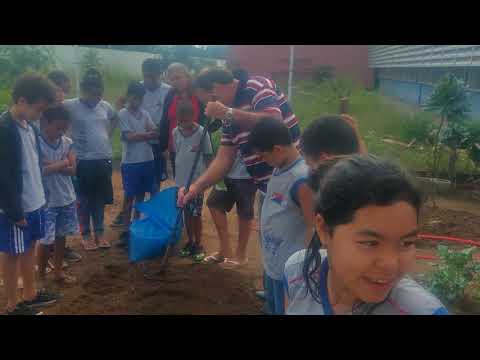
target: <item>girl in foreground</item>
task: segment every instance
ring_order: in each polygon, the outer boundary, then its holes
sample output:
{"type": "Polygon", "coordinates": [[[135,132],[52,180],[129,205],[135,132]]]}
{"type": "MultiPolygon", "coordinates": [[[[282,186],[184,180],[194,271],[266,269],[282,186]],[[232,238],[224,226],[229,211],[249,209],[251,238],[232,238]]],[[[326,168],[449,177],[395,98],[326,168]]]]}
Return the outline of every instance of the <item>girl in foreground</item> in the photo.
{"type": "Polygon", "coordinates": [[[286,314],[321,315],[346,314],[389,314],[444,315],[449,313],[440,301],[406,275],[414,267],[416,250],[415,245],[418,228],[418,220],[421,203],[421,196],[408,177],[400,168],[389,162],[370,155],[356,155],[324,161],[311,177],[311,186],[316,194],[314,222],[317,234],[306,249],[293,254],[285,264],[285,278],[287,291],[286,314]]]}

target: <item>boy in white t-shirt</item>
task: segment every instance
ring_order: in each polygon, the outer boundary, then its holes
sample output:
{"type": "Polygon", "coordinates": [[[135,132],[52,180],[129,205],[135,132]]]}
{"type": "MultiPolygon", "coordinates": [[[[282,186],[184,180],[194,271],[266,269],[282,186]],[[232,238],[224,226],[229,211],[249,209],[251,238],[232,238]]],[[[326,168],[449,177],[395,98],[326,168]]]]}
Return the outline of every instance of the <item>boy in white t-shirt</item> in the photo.
{"type": "MultiPolygon", "coordinates": [[[[155,131],[155,126],[148,112],[142,109],[141,106],[146,90],[144,85],[139,82],[132,82],[129,86],[127,92],[127,106],[119,111],[119,127],[121,132],[122,146],[122,161],[121,168],[124,193],[123,224],[128,228],[131,221],[133,201],[139,202],[143,201],[147,192],[153,194],[156,190],[154,155],[149,141],[153,140],[158,138],[158,132],[155,131]]],[[[126,233],[122,233],[122,239],[124,240],[128,237],[126,233]]],[[[127,245],[126,241],[122,241],[119,246],[127,245]]],[[[140,215],[135,211],[135,219],[140,215]]]]}
{"type": "Polygon", "coordinates": [[[45,214],[45,224],[46,228],[45,237],[41,239],[38,252],[39,277],[41,282],[45,281],[47,263],[52,245],[54,249],[53,258],[53,265],[55,281],[65,284],[72,284],[76,282],[75,277],[66,274],[62,268],[66,244],[66,237],[77,234],[79,228],[76,207],[76,196],[71,177],[75,175],[76,169],[76,157],[72,149],[73,141],[64,135],[70,126],[71,120],[68,111],[60,105],[47,110],[41,121],[41,133],[39,140],[43,163],[42,171],[47,203],[45,214]]]}

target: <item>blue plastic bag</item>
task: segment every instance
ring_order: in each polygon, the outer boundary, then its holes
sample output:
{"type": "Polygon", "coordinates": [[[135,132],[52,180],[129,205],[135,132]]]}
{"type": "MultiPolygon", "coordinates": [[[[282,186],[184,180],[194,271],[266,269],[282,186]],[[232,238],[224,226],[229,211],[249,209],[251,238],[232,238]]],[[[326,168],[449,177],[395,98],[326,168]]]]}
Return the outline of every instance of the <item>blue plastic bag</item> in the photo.
{"type": "Polygon", "coordinates": [[[147,217],[133,222],[130,227],[129,254],[129,259],[132,263],[161,256],[163,256],[169,244],[173,245],[177,243],[180,239],[183,227],[183,217],[180,216],[178,224],[176,223],[180,209],[176,206],[178,187],[170,187],[161,191],[148,201],[136,205],[136,208],[147,217]]]}

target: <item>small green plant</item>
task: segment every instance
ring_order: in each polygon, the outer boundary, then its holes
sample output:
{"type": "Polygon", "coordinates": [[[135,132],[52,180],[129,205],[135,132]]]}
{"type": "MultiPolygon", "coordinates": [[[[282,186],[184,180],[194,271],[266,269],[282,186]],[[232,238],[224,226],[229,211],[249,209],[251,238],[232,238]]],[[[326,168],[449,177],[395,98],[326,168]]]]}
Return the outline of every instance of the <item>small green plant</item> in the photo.
{"type": "Polygon", "coordinates": [[[401,136],[402,139],[407,142],[414,140],[418,143],[425,144],[429,143],[430,136],[434,126],[433,120],[431,114],[422,112],[418,113],[415,113],[411,116],[406,118],[402,121],[401,136]]]}
{"type": "Polygon", "coordinates": [[[444,302],[447,304],[453,304],[459,302],[464,298],[466,289],[471,285],[473,281],[477,280],[480,273],[480,265],[473,260],[473,255],[476,248],[468,248],[461,251],[455,251],[444,245],[439,245],[437,248],[439,256],[441,260],[436,269],[427,275],[430,290],[444,302]]]}
{"type": "MultiPolygon", "coordinates": [[[[434,137],[433,156],[433,164],[432,173],[434,178],[438,176],[440,154],[442,143],[442,139],[441,134],[445,126],[452,128],[451,133],[455,133],[454,126],[460,122],[464,121],[470,111],[470,105],[466,85],[452,74],[448,74],[438,82],[435,86],[431,96],[426,105],[426,110],[437,113],[440,117],[440,123],[437,129],[434,137]]],[[[461,143],[455,143],[454,139],[462,138],[456,135],[450,139],[447,146],[450,148],[450,155],[449,166],[452,184],[454,184],[455,174],[455,167],[458,156],[457,150],[461,143]]],[[[443,137],[444,140],[449,137],[443,137]]]]}
{"type": "Polygon", "coordinates": [[[327,80],[330,80],[334,78],[334,69],[332,66],[328,65],[320,65],[314,69],[312,76],[312,79],[314,82],[319,84],[327,80]]]}

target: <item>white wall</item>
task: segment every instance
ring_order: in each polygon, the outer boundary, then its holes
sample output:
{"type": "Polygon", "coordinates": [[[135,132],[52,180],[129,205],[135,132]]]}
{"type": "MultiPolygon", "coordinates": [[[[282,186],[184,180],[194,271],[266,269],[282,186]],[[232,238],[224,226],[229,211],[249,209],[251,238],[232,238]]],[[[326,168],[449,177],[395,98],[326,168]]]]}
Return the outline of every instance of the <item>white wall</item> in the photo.
{"type": "Polygon", "coordinates": [[[94,49],[98,54],[105,67],[114,67],[123,69],[127,74],[139,76],[141,75],[141,65],[144,60],[150,57],[161,57],[158,55],[154,55],[149,53],[95,48],[80,47],[76,47],[72,45],[45,45],[53,50],[54,55],[58,65],[61,68],[74,68],[75,66],[85,53],[90,49],[94,49]]]}

